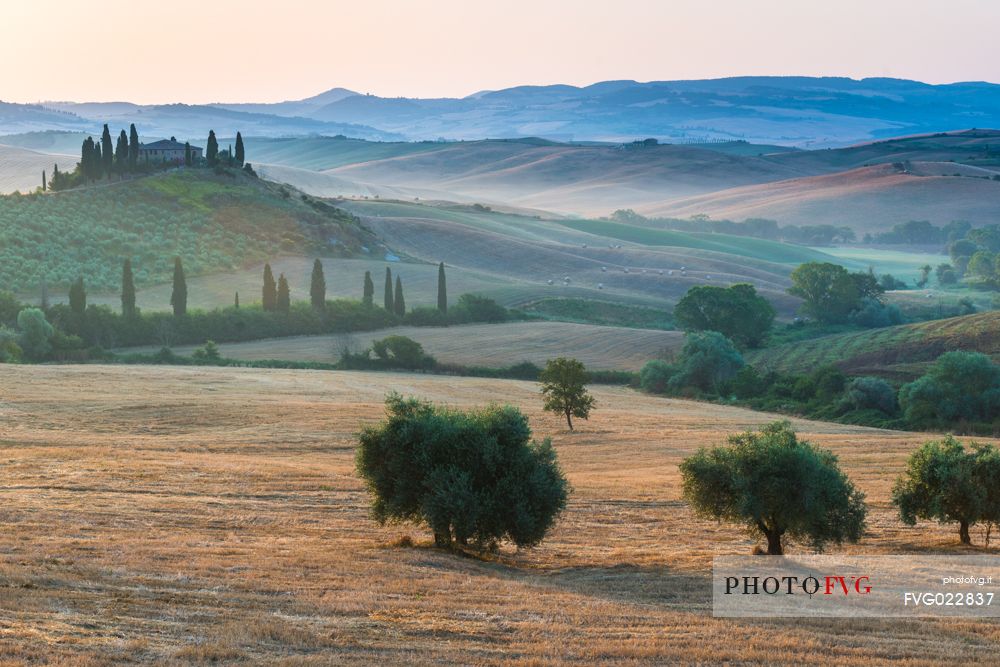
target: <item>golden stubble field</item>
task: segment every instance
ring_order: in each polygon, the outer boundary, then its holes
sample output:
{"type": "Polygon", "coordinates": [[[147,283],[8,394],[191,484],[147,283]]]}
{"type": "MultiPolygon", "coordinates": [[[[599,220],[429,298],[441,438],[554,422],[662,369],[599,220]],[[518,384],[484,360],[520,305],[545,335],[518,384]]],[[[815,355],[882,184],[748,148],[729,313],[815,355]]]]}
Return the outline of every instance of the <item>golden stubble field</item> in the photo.
{"type": "MultiPolygon", "coordinates": [[[[699,446],[721,442],[726,434],[768,422],[769,416],[725,407],[643,396],[625,388],[594,387],[599,409],[572,434],[555,416],[542,414],[534,383],[397,374],[108,366],[0,366],[0,651],[0,664],[384,664],[719,663],[741,664],[928,665],[946,662],[997,664],[1000,626],[991,621],[717,620],[710,617],[710,565],[713,554],[748,553],[754,544],[734,529],[695,518],[681,501],[677,463],[699,446]],[[504,400],[525,409],[538,437],[551,435],[574,490],[566,513],[540,548],[518,552],[508,549],[488,561],[433,550],[426,531],[408,526],[380,528],[367,518],[367,498],[353,471],[353,435],[361,425],[381,418],[383,395],[392,390],[462,407],[504,400]],[[403,535],[411,535],[417,546],[398,546],[403,535]]],[[[799,432],[836,451],[849,474],[869,496],[871,535],[851,553],[957,553],[957,535],[934,524],[908,529],[896,520],[886,498],[907,453],[928,436],[798,421],[799,432]]]]}

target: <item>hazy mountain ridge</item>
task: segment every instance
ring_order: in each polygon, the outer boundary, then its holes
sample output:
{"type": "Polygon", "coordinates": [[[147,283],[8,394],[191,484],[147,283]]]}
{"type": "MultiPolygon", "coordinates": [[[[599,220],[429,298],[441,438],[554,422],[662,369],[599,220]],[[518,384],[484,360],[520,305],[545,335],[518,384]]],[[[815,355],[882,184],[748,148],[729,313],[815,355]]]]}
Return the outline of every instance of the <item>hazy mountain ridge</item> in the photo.
{"type": "Polygon", "coordinates": [[[735,77],[723,79],[649,82],[607,81],[581,87],[567,85],[521,86],[493,91],[482,91],[463,98],[393,98],[359,94],[339,87],[309,98],[275,103],[220,103],[200,105],[132,105],[126,102],[102,103],[58,102],[17,106],[35,109],[29,120],[10,121],[0,107],[0,134],[43,129],[81,129],[89,123],[103,123],[122,114],[139,115],[152,135],[202,136],[205,123],[214,124],[217,133],[268,136],[345,135],[359,138],[422,140],[441,138],[459,140],[536,136],[563,141],[628,141],[649,136],[676,143],[720,139],[744,139],[752,142],[804,147],[841,146],[885,137],[981,127],[1000,127],[1000,84],[973,82],[936,85],[901,79],[874,78],[858,80],[833,77],[735,77]],[[77,117],[45,115],[49,112],[70,112],[77,117]]]}

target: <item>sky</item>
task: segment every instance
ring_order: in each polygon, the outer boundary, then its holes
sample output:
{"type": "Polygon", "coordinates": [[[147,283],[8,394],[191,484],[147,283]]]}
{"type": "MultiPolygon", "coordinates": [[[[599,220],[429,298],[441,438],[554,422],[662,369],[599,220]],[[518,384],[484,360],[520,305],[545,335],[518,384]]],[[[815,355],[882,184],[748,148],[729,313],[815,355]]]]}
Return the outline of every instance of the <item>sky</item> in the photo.
{"type": "Polygon", "coordinates": [[[140,103],[238,101],[270,102],[307,97],[337,86],[388,97],[460,97],[482,90],[529,84],[587,84],[610,79],[662,80],[754,75],[892,76],[936,83],[960,81],[1000,81],[1000,42],[993,34],[1000,21],[1000,1],[982,0],[506,0],[497,3],[478,0],[280,0],[4,0],[0,36],[0,100],[18,102],[53,100],[94,101],[126,100],[140,103]]]}

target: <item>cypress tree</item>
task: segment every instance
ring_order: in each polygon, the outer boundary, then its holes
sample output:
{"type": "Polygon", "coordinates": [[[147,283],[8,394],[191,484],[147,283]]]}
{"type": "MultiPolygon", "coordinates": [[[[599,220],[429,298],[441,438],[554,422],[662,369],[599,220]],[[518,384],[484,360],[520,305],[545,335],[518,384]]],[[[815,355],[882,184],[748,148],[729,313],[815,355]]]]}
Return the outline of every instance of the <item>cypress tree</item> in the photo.
{"type": "Polygon", "coordinates": [[[363,304],[368,307],[373,306],[374,286],[370,271],[366,271],[364,276],[363,299],[363,304]]]}
{"type": "Polygon", "coordinates": [[[263,278],[262,303],[263,310],[267,311],[271,311],[275,310],[277,299],[277,294],[276,285],[271,268],[269,264],[265,264],[263,278]]]}
{"type": "Polygon", "coordinates": [[[135,124],[134,123],[130,125],[128,151],[128,157],[129,171],[133,173],[136,169],[139,153],[139,138],[135,124]]]}
{"type": "Polygon", "coordinates": [[[170,302],[173,308],[174,315],[179,317],[186,315],[187,293],[186,281],[180,257],[176,257],[175,262],[173,278],[173,288],[170,302]]]}
{"type": "Polygon", "coordinates": [[[394,312],[393,297],[393,286],[391,272],[388,266],[386,269],[384,291],[384,309],[390,312],[394,312]]]}
{"type": "Polygon", "coordinates": [[[42,175],[42,190],[44,193],[47,189],[46,173],[44,169],[43,168],[42,175]]]}
{"type": "Polygon", "coordinates": [[[439,311],[443,314],[447,314],[447,294],[445,270],[443,262],[439,263],[437,305],[439,311]]]}
{"type": "Polygon", "coordinates": [[[236,137],[235,158],[237,167],[243,167],[245,160],[245,152],[243,140],[240,132],[238,130],[236,137]]]}
{"type": "Polygon", "coordinates": [[[91,180],[94,181],[98,180],[102,177],[103,171],[103,158],[101,150],[101,144],[98,142],[94,142],[91,161],[92,169],[92,176],[91,180]]]}
{"type": "Polygon", "coordinates": [[[218,162],[218,143],[215,135],[214,130],[210,130],[207,142],[206,151],[206,158],[209,166],[215,166],[218,162]]]}
{"type": "Polygon", "coordinates": [[[311,303],[314,309],[322,309],[325,307],[326,293],[326,284],[322,264],[319,259],[315,259],[312,271],[310,293],[311,303]]]}
{"type": "Polygon", "coordinates": [[[286,313],[290,312],[290,292],[288,283],[283,273],[279,277],[277,289],[276,307],[279,312],[286,313]]]}
{"type": "Polygon", "coordinates": [[[185,146],[184,165],[190,167],[193,163],[193,157],[191,147],[189,142],[185,142],[185,146]]]}
{"type": "Polygon", "coordinates": [[[133,317],[136,312],[136,297],[133,273],[131,265],[130,259],[125,259],[123,264],[121,301],[122,305],[122,315],[128,318],[133,317]]]}
{"type": "Polygon", "coordinates": [[[109,129],[108,124],[104,124],[101,141],[102,157],[102,175],[106,175],[110,181],[113,169],[114,148],[109,129]]]}
{"type": "Polygon", "coordinates": [[[54,164],[54,168],[53,173],[51,184],[51,189],[54,191],[61,189],[61,175],[58,168],[58,164],[54,164]]]}
{"type": "Polygon", "coordinates": [[[121,180],[128,169],[128,152],[129,154],[128,138],[124,130],[121,130],[117,140],[115,151],[115,169],[121,180]]]}
{"type": "Polygon", "coordinates": [[[79,172],[85,181],[91,180],[94,172],[93,164],[94,154],[94,142],[92,137],[88,137],[82,142],[81,155],[81,159],[79,165],[79,172]]]}
{"type": "Polygon", "coordinates": [[[86,292],[83,278],[79,277],[70,287],[69,296],[69,305],[72,312],[80,316],[84,316],[86,309],[86,292]]]}
{"type": "Polygon", "coordinates": [[[394,312],[397,316],[402,317],[405,315],[405,304],[402,285],[400,277],[397,274],[395,286],[395,293],[393,307],[394,312]]]}
{"type": "Polygon", "coordinates": [[[239,295],[238,291],[235,292],[234,305],[235,309],[239,309],[240,308],[239,295]]]}

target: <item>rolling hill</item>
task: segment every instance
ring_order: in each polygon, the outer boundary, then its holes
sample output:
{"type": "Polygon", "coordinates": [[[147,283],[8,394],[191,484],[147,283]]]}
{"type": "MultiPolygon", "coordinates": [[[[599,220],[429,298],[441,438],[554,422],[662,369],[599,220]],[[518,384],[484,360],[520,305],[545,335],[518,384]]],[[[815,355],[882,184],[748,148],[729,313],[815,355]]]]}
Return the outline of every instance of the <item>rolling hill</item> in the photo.
{"type": "Polygon", "coordinates": [[[0,144],[0,193],[8,193],[16,191],[27,193],[41,187],[43,169],[50,178],[53,171],[53,165],[61,162],[63,168],[75,166],[75,159],[68,155],[54,155],[0,144]]]}
{"type": "Polygon", "coordinates": [[[983,224],[1000,219],[1000,171],[944,162],[917,162],[897,167],[890,164],[863,167],[827,175],[809,177],[729,189],[693,197],[681,197],[662,204],[639,206],[638,211],[649,216],[686,218],[695,215],[706,215],[718,219],[770,218],[788,224],[827,224],[850,227],[859,232],[880,231],[911,220],[928,220],[939,226],[958,219],[983,224]]]}
{"type": "Polygon", "coordinates": [[[750,353],[747,358],[755,365],[761,368],[786,372],[805,372],[832,363],[852,375],[877,375],[900,380],[910,380],[921,374],[925,368],[944,352],[955,350],[979,351],[1000,361],[1000,310],[973,315],[822,337],[778,346],[750,353]]]}
{"type": "Polygon", "coordinates": [[[132,258],[137,285],[146,286],[170,279],[175,256],[181,256],[189,275],[217,272],[248,266],[281,254],[321,253],[327,256],[352,256],[361,253],[362,245],[374,243],[372,237],[354,218],[333,207],[280,186],[241,173],[217,175],[207,169],[173,171],[144,178],[43,195],[10,195],[0,198],[0,284],[15,291],[37,293],[38,286],[64,287],[81,275],[93,291],[118,290],[120,283],[122,258],[132,258]]]}

